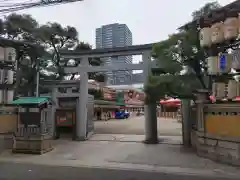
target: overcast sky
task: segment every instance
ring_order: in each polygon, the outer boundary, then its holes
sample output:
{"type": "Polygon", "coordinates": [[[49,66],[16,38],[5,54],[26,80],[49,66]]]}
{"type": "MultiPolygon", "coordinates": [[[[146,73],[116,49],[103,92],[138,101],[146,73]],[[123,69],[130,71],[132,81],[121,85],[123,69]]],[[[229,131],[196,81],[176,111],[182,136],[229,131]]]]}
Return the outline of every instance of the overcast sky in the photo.
{"type": "MultiPolygon", "coordinates": [[[[157,42],[166,39],[168,35],[174,33],[178,27],[186,23],[191,20],[191,14],[193,11],[198,9],[208,2],[212,2],[215,0],[141,0],[84,0],[83,2],[79,2],[43,8],[34,8],[22,11],[19,13],[24,13],[31,14],[39,23],[43,24],[47,22],[57,22],[63,25],[68,25],[76,27],[79,33],[79,40],[87,42],[94,46],[95,46],[95,29],[103,25],[114,23],[122,23],[127,24],[133,35],[133,44],[143,44],[157,42]]],[[[220,0],[218,1],[221,5],[225,5],[234,1],[235,0],[220,0]]],[[[33,1],[35,2],[38,0],[14,0],[17,2],[29,2],[33,1]]],[[[141,57],[134,57],[134,63],[138,63],[141,59],[141,57]]],[[[1,0],[0,5],[9,1],[15,1],[13,0],[1,0]]]]}
{"type": "MultiPolygon", "coordinates": [[[[35,18],[41,23],[45,23],[49,21],[55,21],[60,23],[63,25],[70,25],[76,27],[79,33],[79,39],[89,43],[95,47],[95,29],[103,25],[113,23],[124,23],[128,25],[133,34],[133,44],[142,44],[160,41],[166,39],[169,34],[174,33],[179,26],[182,25],[191,20],[191,14],[194,10],[198,9],[207,2],[212,2],[209,0],[84,0],[83,2],[79,2],[62,5],[43,8],[35,8],[23,11],[22,12],[31,14],[35,18]]],[[[226,5],[234,0],[218,0],[222,5],[226,5]]]]}

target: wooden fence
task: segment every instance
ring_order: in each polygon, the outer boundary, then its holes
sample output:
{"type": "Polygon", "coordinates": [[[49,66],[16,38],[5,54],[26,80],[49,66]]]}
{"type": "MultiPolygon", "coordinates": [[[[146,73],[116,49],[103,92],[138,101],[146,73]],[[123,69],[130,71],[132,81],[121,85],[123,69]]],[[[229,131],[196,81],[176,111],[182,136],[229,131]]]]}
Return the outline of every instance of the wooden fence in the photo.
{"type": "Polygon", "coordinates": [[[177,119],[178,117],[178,112],[158,112],[158,117],[165,118],[177,119]]]}

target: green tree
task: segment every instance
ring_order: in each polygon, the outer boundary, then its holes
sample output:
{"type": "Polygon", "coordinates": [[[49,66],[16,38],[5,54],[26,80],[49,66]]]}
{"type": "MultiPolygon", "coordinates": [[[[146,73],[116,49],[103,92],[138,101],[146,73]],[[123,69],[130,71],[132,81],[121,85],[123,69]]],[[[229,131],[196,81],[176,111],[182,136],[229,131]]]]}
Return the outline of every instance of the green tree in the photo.
{"type": "Polygon", "coordinates": [[[194,11],[192,14],[193,20],[199,19],[199,18],[208,14],[214,10],[221,8],[221,5],[216,1],[208,3],[207,3],[202,7],[198,10],[194,11]]]}
{"type": "MultiPolygon", "coordinates": [[[[160,98],[163,98],[167,95],[174,97],[183,98],[193,98],[193,91],[199,88],[205,88],[206,86],[204,74],[205,69],[204,60],[205,59],[203,51],[199,44],[198,35],[199,37],[196,27],[193,26],[187,29],[179,29],[179,32],[170,36],[164,41],[159,42],[153,49],[153,56],[156,67],[153,71],[149,76],[149,82],[145,87],[145,91],[147,95],[146,102],[148,104],[147,108],[148,122],[148,132],[147,136],[146,143],[154,144],[158,142],[157,135],[156,101],[159,101],[160,98]]],[[[208,4],[199,10],[193,13],[193,20],[204,14],[208,14],[211,10],[216,8],[216,2],[208,4]]],[[[189,109],[189,105],[187,108],[189,109]]]]}
{"type": "Polygon", "coordinates": [[[46,51],[48,51],[48,52],[50,56],[48,60],[47,58],[47,63],[43,64],[41,64],[41,67],[44,68],[44,65],[49,67],[50,66],[56,68],[55,76],[59,79],[63,79],[64,75],[61,68],[60,63],[60,56],[59,52],[61,49],[65,49],[74,47],[78,42],[78,34],[77,30],[73,27],[68,26],[63,28],[60,24],[56,23],[47,23],[47,24],[39,26],[33,33],[31,38],[33,42],[36,42],[45,47],[46,51]]]}
{"type": "MultiPolygon", "coordinates": [[[[147,94],[151,95],[153,101],[154,100],[165,97],[165,95],[176,97],[185,97],[192,98],[192,94],[196,89],[203,88],[207,88],[206,77],[206,65],[204,61],[205,57],[203,49],[200,47],[198,31],[197,31],[196,27],[191,27],[187,29],[179,29],[179,32],[170,36],[165,40],[158,43],[153,49],[153,53],[154,61],[156,61],[161,71],[158,75],[154,74],[150,75],[148,85],[144,88],[147,94]]],[[[213,10],[221,6],[216,2],[207,4],[198,10],[192,13],[193,20],[197,19],[201,16],[209,13],[213,10]]]]}
{"type": "MultiPolygon", "coordinates": [[[[57,23],[48,23],[43,25],[39,25],[37,21],[29,15],[25,14],[14,14],[7,15],[4,19],[0,20],[0,35],[8,39],[15,40],[26,41],[34,43],[44,47],[46,51],[46,55],[41,58],[36,58],[39,63],[41,72],[40,75],[41,79],[55,80],[56,79],[63,79],[64,77],[60,64],[60,56],[59,51],[62,49],[71,49],[75,47],[75,50],[87,50],[92,48],[89,44],[83,42],[79,42],[78,37],[78,33],[75,27],[68,26],[64,27],[57,23]],[[51,67],[57,71],[51,72],[47,71],[47,67],[51,67]]],[[[32,63],[29,55],[25,55],[24,62],[20,62],[21,68],[21,87],[26,90],[30,88],[30,84],[33,88],[34,86],[36,71],[36,63],[32,66],[28,65],[32,63]]],[[[90,74],[91,78],[96,80],[101,79],[101,75],[94,73],[90,74]]],[[[94,65],[100,65],[101,63],[100,59],[95,59],[89,62],[94,65]]]]}
{"type": "Polygon", "coordinates": [[[93,89],[89,89],[88,92],[90,94],[94,96],[94,99],[98,100],[102,100],[103,98],[103,94],[102,90],[93,89]]]}
{"type": "Polygon", "coordinates": [[[34,32],[37,27],[38,29],[38,22],[29,15],[25,14],[22,15],[13,13],[5,17],[4,22],[2,19],[1,22],[1,32],[3,36],[4,34],[6,38],[14,40],[24,40],[24,37],[28,37],[29,36],[34,32]]]}
{"type": "MultiPolygon", "coordinates": [[[[0,24],[0,36],[10,40],[19,40],[21,41],[32,34],[38,26],[38,24],[36,20],[29,15],[23,14],[24,15],[15,14],[15,13],[7,16],[3,19],[1,19],[0,24]]],[[[36,73],[35,67],[37,60],[38,62],[37,56],[35,56],[37,54],[36,51],[34,56],[33,52],[29,52],[27,53],[22,51],[21,56],[22,58],[19,59],[19,63],[18,65],[21,69],[22,70],[18,72],[17,77],[20,81],[17,81],[17,86],[22,88],[23,87],[30,84],[32,85],[32,83],[34,80],[34,76],[36,73]],[[31,74],[30,76],[28,75],[31,74]]],[[[30,91],[25,91],[28,92],[30,91]]]]}

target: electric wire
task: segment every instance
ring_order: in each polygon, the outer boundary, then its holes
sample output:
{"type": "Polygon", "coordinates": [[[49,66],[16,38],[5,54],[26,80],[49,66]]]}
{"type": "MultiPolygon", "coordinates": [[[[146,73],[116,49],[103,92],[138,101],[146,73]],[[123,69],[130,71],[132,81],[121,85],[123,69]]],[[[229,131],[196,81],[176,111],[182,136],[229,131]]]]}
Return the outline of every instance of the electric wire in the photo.
{"type": "Polygon", "coordinates": [[[9,13],[11,13],[22,10],[32,8],[42,7],[46,7],[58,5],[70,3],[82,1],[84,0],[42,0],[35,2],[32,1],[34,0],[30,0],[18,3],[7,4],[4,2],[12,2],[15,0],[3,0],[1,1],[0,2],[0,15],[5,15],[9,13]],[[3,3],[5,4],[2,4],[3,3]]]}

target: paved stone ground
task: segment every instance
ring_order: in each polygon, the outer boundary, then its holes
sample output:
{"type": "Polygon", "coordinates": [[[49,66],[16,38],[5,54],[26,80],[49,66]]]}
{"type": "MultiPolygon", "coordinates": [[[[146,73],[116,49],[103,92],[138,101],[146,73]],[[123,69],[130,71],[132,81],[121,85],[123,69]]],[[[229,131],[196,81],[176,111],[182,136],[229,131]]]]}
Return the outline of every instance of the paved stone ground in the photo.
{"type": "Polygon", "coordinates": [[[60,180],[93,180],[160,180],[217,180],[215,179],[222,180],[231,180],[235,179],[236,180],[240,178],[236,177],[237,178],[229,177],[225,177],[205,176],[203,175],[199,176],[188,174],[190,175],[180,174],[173,174],[158,172],[137,171],[132,170],[106,169],[98,168],[80,167],[52,166],[27,164],[11,163],[0,163],[1,168],[0,169],[0,180],[60,180]]]}
{"type": "Polygon", "coordinates": [[[160,123],[159,128],[165,129],[165,133],[169,136],[163,136],[160,131],[160,137],[161,143],[156,145],[146,145],[140,142],[144,139],[144,135],[135,135],[144,133],[143,128],[143,117],[138,117],[127,120],[119,120],[104,122],[97,122],[96,125],[104,126],[105,131],[100,132],[112,131],[124,133],[128,131],[129,134],[96,134],[91,137],[89,141],[81,142],[72,141],[64,139],[54,141],[54,145],[55,149],[53,151],[43,155],[34,155],[12,154],[9,150],[0,154],[0,180],[31,179],[43,180],[52,179],[67,179],[106,180],[110,179],[123,180],[129,180],[146,179],[153,180],[157,179],[168,180],[210,180],[217,179],[222,180],[239,179],[240,175],[240,169],[235,167],[219,164],[203,158],[198,157],[195,153],[185,149],[180,145],[181,139],[178,132],[181,124],[177,124],[172,120],[167,120],[159,119],[160,123]],[[132,128],[127,128],[130,123],[132,128]],[[130,134],[138,131],[133,135],[130,134]]]}
{"type": "MultiPolygon", "coordinates": [[[[99,121],[95,121],[95,133],[98,134],[127,134],[144,135],[144,116],[140,116],[138,117],[132,117],[128,119],[120,120],[99,121]]],[[[176,121],[178,120],[174,119],[159,118],[158,121],[158,131],[159,135],[170,136],[180,136],[182,132],[181,130],[182,128],[182,124],[176,121]]]]}
{"type": "MultiPolygon", "coordinates": [[[[142,143],[145,139],[145,135],[141,135],[123,134],[95,134],[89,138],[89,141],[107,141],[124,142],[137,142],[142,143]]],[[[181,145],[182,143],[182,136],[159,136],[159,140],[161,144],[170,144],[181,145]]]]}
{"type": "MultiPolygon", "coordinates": [[[[79,167],[50,166],[42,165],[25,164],[15,163],[0,163],[1,168],[0,169],[0,180],[67,180],[126,180],[184,180],[216,180],[216,177],[212,176],[199,176],[179,174],[171,174],[159,172],[152,172],[128,170],[110,169],[79,167]]],[[[236,180],[240,178],[222,177],[218,177],[217,180],[231,180],[235,179],[236,180]]]]}
{"type": "Polygon", "coordinates": [[[141,143],[131,142],[101,141],[96,141],[76,142],[65,140],[57,140],[55,143],[55,150],[46,154],[40,156],[32,155],[19,155],[21,154],[14,155],[7,151],[1,154],[0,159],[0,165],[2,168],[1,163],[17,163],[28,164],[73,167],[79,167],[83,168],[86,167],[90,168],[111,169],[134,171],[158,172],[164,174],[178,174],[200,176],[209,176],[214,177],[219,176],[240,177],[240,169],[212,162],[212,161],[198,157],[190,151],[184,149],[179,145],[162,144],[154,145],[146,145],[141,143]]]}

